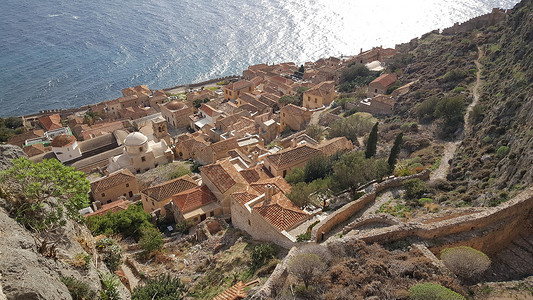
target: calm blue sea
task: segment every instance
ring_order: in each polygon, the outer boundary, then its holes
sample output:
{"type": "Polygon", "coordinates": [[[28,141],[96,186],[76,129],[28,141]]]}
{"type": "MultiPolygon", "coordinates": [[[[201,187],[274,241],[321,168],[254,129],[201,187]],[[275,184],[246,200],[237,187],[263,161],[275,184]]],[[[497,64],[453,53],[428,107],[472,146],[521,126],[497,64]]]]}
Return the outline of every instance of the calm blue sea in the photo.
{"type": "Polygon", "coordinates": [[[2,17],[0,23],[0,116],[29,114],[44,109],[68,108],[120,97],[122,88],[143,84],[155,89],[227,75],[238,74],[249,65],[262,62],[275,63],[290,61],[300,63],[328,56],[350,55],[373,46],[393,46],[434,29],[447,27],[453,24],[490,11],[492,7],[511,8],[518,0],[406,0],[359,1],[353,0],[176,0],[128,0],[120,1],[98,0],[2,0],[2,17]]]}

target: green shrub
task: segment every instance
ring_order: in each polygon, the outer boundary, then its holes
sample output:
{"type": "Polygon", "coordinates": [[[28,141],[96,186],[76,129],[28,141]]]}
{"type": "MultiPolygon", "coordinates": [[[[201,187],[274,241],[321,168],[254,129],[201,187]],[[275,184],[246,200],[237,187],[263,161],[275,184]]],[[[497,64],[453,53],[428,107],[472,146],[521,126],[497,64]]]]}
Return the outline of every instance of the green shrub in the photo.
{"type": "Polygon", "coordinates": [[[418,200],[418,204],[423,206],[423,205],[431,203],[433,203],[433,200],[430,198],[421,198],[418,200]]]}
{"type": "Polygon", "coordinates": [[[278,251],[278,249],[274,247],[270,244],[259,244],[261,245],[256,245],[253,249],[251,255],[251,259],[252,259],[250,268],[254,271],[261,267],[271,259],[274,258],[278,251]]]}
{"type": "Polygon", "coordinates": [[[180,165],[181,166],[177,166],[170,174],[169,172],[168,178],[169,180],[173,179],[186,175],[190,175],[191,173],[191,172],[190,168],[185,167],[180,165]]]}
{"type": "Polygon", "coordinates": [[[490,267],[491,261],[489,257],[482,252],[467,246],[460,246],[458,247],[449,248],[441,250],[440,258],[446,266],[449,269],[458,276],[466,279],[474,277],[484,272],[490,267]]]}
{"type": "Polygon", "coordinates": [[[483,143],[487,144],[491,142],[492,142],[492,138],[489,136],[485,136],[482,140],[483,143]]]}
{"type": "Polygon", "coordinates": [[[73,300],[95,299],[96,293],[91,290],[88,284],[77,279],[73,277],[66,277],[60,276],[60,280],[67,288],[73,300]]]}
{"type": "Polygon", "coordinates": [[[101,273],[100,271],[99,275],[102,287],[102,291],[100,293],[100,299],[103,300],[120,300],[120,295],[118,291],[118,285],[120,284],[119,280],[117,276],[111,273],[101,273]]]}
{"type": "Polygon", "coordinates": [[[431,283],[422,283],[414,286],[409,289],[409,298],[413,300],[466,300],[466,298],[455,292],[447,288],[437,284],[431,283]]]}
{"type": "Polygon", "coordinates": [[[161,249],[164,243],[163,238],[161,234],[157,228],[151,227],[146,227],[142,229],[142,234],[138,244],[144,251],[148,253],[157,250],[161,249]]]}
{"type": "Polygon", "coordinates": [[[185,285],[181,282],[179,278],[173,278],[167,274],[163,274],[153,279],[149,279],[144,285],[138,286],[134,289],[131,295],[131,300],[150,300],[154,299],[165,300],[178,300],[183,299],[187,292],[185,285]]]}
{"type": "Polygon", "coordinates": [[[417,178],[413,178],[415,179],[410,179],[406,180],[403,182],[403,186],[405,189],[405,194],[406,198],[410,199],[414,199],[419,198],[425,193],[428,191],[427,184],[423,181],[417,178]]]}
{"type": "Polygon", "coordinates": [[[149,227],[154,227],[151,223],[151,216],[145,212],[141,204],[132,204],[125,210],[114,213],[110,212],[102,216],[91,216],[86,219],[87,225],[94,235],[105,234],[109,235],[114,234],[121,234],[125,236],[132,236],[136,238],[140,237],[142,228],[149,227]]]}
{"type": "Polygon", "coordinates": [[[498,156],[502,157],[508,154],[510,149],[508,146],[502,146],[498,148],[497,153],[498,156]]]}
{"type": "Polygon", "coordinates": [[[96,242],[96,249],[100,254],[104,263],[105,263],[109,270],[113,272],[118,269],[118,268],[122,263],[122,254],[123,250],[120,246],[114,239],[110,238],[103,238],[96,242]]]}
{"type": "Polygon", "coordinates": [[[457,82],[461,80],[462,80],[468,76],[468,74],[466,71],[458,69],[455,69],[448,72],[443,76],[441,77],[444,82],[457,82]]]}
{"type": "Polygon", "coordinates": [[[187,234],[189,233],[189,229],[193,226],[192,225],[190,222],[186,221],[184,221],[176,223],[175,227],[176,231],[181,233],[183,234],[187,234]]]}
{"type": "Polygon", "coordinates": [[[455,88],[452,90],[452,92],[457,93],[463,92],[465,89],[466,88],[462,87],[459,86],[455,88]]]}

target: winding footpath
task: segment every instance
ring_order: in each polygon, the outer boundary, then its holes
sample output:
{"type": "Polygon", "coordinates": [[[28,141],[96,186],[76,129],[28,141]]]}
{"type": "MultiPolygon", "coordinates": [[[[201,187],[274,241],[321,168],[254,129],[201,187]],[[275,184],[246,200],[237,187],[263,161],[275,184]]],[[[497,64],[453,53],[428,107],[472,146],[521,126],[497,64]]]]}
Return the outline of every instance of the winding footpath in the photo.
{"type": "Polygon", "coordinates": [[[474,62],[476,66],[477,70],[476,77],[476,82],[473,88],[473,101],[468,106],[465,113],[464,118],[464,132],[461,138],[457,139],[456,141],[448,142],[444,144],[444,152],[442,157],[438,168],[430,174],[430,181],[433,181],[441,179],[445,179],[448,172],[450,166],[449,162],[453,157],[459,144],[461,143],[462,139],[470,129],[469,119],[470,113],[479,101],[479,94],[478,90],[481,83],[481,65],[479,61],[483,56],[484,54],[483,50],[478,46],[478,58],[474,62]]]}

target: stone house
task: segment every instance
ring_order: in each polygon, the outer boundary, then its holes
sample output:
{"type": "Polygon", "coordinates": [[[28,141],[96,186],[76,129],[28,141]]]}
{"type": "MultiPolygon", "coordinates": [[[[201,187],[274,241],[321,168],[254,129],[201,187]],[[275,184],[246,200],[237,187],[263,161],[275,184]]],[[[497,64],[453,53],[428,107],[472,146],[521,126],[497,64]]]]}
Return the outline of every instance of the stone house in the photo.
{"type": "Polygon", "coordinates": [[[198,187],[197,183],[188,175],[185,175],[160,184],[152,186],[141,191],[141,197],[144,210],[148,213],[151,213],[160,208],[162,215],[167,216],[167,211],[164,207],[172,200],[172,196],[188,190],[194,189],[198,187]]]}
{"type": "Polygon", "coordinates": [[[204,90],[194,91],[196,92],[187,93],[186,98],[188,102],[193,102],[191,101],[197,100],[212,99],[217,97],[215,96],[217,96],[215,92],[209,89],[202,89],[204,90]]]}
{"type": "Polygon", "coordinates": [[[327,140],[324,140],[317,145],[318,150],[319,150],[326,155],[329,156],[333,155],[339,151],[346,152],[353,150],[355,148],[352,142],[345,137],[338,137],[327,140]]]}
{"type": "Polygon", "coordinates": [[[230,156],[228,153],[231,150],[238,149],[239,145],[236,138],[232,137],[209,145],[206,147],[201,149],[196,155],[196,160],[202,164],[210,164],[216,162],[216,161],[230,156]]]}
{"type": "Polygon", "coordinates": [[[303,93],[303,106],[310,109],[314,109],[329,105],[334,100],[335,96],[335,83],[332,81],[325,81],[320,83],[303,93]]]}
{"type": "Polygon", "coordinates": [[[373,115],[381,115],[385,116],[388,115],[392,115],[395,103],[395,101],[392,97],[383,95],[380,94],[372,98],[368,98],[361,101],[357,105],[358,110],[362,112],[367,112],[373,115]]]}
{"type": "Polygon", "coordinates": [[[121,197],[131,200],[134,196],[140,192],[139,185],[135,176],[128,169],[124,169],[109,174],[104,177],[91,182],[90,186],[92,198],[96,201],[99,201],[103,204],[110,203],[117,200],[121,197]]]}
{"type": "Polygon", "coordinates": [[[215,196],[206,185],[181,192],[172,196],[171,205],[171,209],[176,223],[186,221],[195,224],[199,223],[207,218],[222,215],[223,211],[215,196]]]}
{"type": "Polygon", "coordinates": [[[280,110],[280,121],[279,132],[283,131],[287,127],[294,131],[299,131],[304,129],[311,119],[312,113],[311,111],[305,108],[297,106],[292,104],[284,105],[280,110]]]}
{"type": "Polygon", "coordinates": [[[387,89],[391,86],[397,81],[397,77],[396,74],[382,74],[377,78],[370,83],[368,87],[367,93],[367,97],[371,98],[377,95],[382,94],[384,94],[383,95],[387,93],[387,89]]]}
{"type": "Polygon", "coordinates": [[[384,48],[381,46],[377,47],[374,47],[371,49],[363,52],[362,48],[359,54],[346,61],[343,65],[349,65],[353,63],[366,64],[374,61],[378,61],[382,62],[382,61],[395,55],[398,52],[392,48],[384,48]]]}
{"type": "Polygon", "coordinates": [[[224,99],[229,100],[234,100],[238,98],[242,93],[246,92],[250,92],[254,89],[254,85],[251,81],[245,80],[239,80],[239,81],[232,83],[229,84],[224,87],[224,99]]]}
{"type": "Polygon", "coordinates": [[[235,227],[245,231],[249,234],[256,240],[272,242],[289,250],[296,241],[296,237],[290,235],[288,231],[308,220],[311,216],[294,205],[284,194],[284,192],[271,185],[264,186],[264,192],[260,192],[251,187],[231,195],[231,209],[232,223],[235,227]]]}
{"type": "Polygon", "coordinates": [[[50,144],[50,145],[57,159],[62,163],[70,161],[81,157],[82,155],[81,150],[78,143],[76,138],[72,135],[64,135],[55,136],[50,144]]]}
{"type": "Polygon", "coordinates": [[[156,167],[159,165],[168,163],[174,161],[173,153],[164,140],[157,143],[153,141],[148,141],[148,138],[143,134],[139,132],[135,132],[128,134],[124,140],[123,154],[109,158],[108,172],[113,172],[118,170],[127,168],[133,173],[140,173],[156,167]]]}
{"type": "Polygon", "coordinates": [[[52,115],[44,116],[37,119],[45,131],[49,131],[57,129],[64,127],[63,126],[61,122],[61,118],[59,114],[54,114],[52,115]]]}
{"type": "Polygon", "coordinates": [[[174,100],[167,103],[159,105],[162,117],[167,121],[168,125],[174,128],[185,128],[189,123],[188,117],[194,112],[193,109],[186,104],[175,100],[174,100]]]}
{"type": "Polygon", "coordinates": [[[29,157],[30,157],[43,154],[44,152],[49,151],[48,147],[44,147],[44,144],[40,143],[35,143],[37,144],[33,144],[25,146],[22,148],[25,154],[29,157]]]}
{"type": "Polygon", "coordinates": [[[211,144],[211,143],[206,140],[208,136],[200,132],[196,132],[192,134],[186,132],[178,137],[175,146],[175,153],[177,158],[185,160],[188,159],[196,159],[199,153],[205,148],[211,144]]]}
{"type": "Polygon", "coordinates": [[[135,106],[140,105],[147,106],[151,104],[149,99],[152,94],[152,91],[145,85],[141,85],[137,86],[123,89],[122,90],[123,97],[136,96],[139,102],[140,103],[135,106]]]}
{"type": "Polygon", "coordinates": [[[214,125],[217,119],[222,113],[220,110],[218,110],[207,104],[202,104],[198,109],[198,113],[193,115],[189,116],[190,127],[194,130],[201,130],[204,126],[209,124],[214,125]]]}
{"type": "Polygon", "coordinates": [[[230,195],[235,192],[242,190],[249,184],[247,182],[227,158],[215,163],[201,167],[200,170],[202,181],[213,193],[222,207],[224,215],[230,215],[230,206],[231,202],[230,195]]]}
{"type": "Polygon", "coordinates": [[[41,129],[37,129],[35,130],[31,130],[27,132],[20,134],[15,135],[9,138],[7,142],[9,144],[15,145],[21,147],[19,148],[23,148],[25,145],[26,140],[37,139],[44,138],[45,136],[45,131],[41,129]]]}
{"type": "Polygon", "coordinates": [[[93,202],[94,212],[85,215],[84,217],[98,216],[102,216],[108,213],[108,212],[115,213],[120,211],[125,210],[133,203],[129,201],[124,199],[119,199],[121,200],[110,202],[112,203],[103,204],[103,205],[98,201],[93,202]]]}
{"type": "Polygon", "coordinates": [[[168,97],[164,91],[162,90],[156,90],[149,98],[149,106],[155,108],[153,109],[159,110],[160,106],[159,105],[164,103],[168,98],[168,97]]]}
{"type": "Polygon", "coordinates": [[[285,177],[293,168],[300,167],[304,167],[308,160],[309,160],[322,152],[316,148],[306,144],[302,144],[302,145],[292,148],[285,149],[276,153],[264,156],[264,165],[267,170],[274,176],[280,176],[285,177]]]}

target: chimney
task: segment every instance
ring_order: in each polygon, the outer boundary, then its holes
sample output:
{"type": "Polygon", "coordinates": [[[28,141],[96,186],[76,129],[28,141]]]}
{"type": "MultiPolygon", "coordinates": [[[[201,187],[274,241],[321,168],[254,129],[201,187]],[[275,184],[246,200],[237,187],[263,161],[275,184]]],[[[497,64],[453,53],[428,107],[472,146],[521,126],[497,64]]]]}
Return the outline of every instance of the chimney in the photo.
{"type": "Polygon", "coordinates": [[[93,209],[94,211],[98,211],[98,210],[102,209],[102,205],[100,201],[96,200],[98,201],[95,201],[91,204],[93,204],[93,209]]]}
{"type": "Polygon", "coordinates": [[[296,137],[295,139],[294,137],[291,141],[291,147],[293,148],[297,147],[297,143],[298,145],[297,140],[296,137]]]}
{"type": "Polygon", "coordinates": [[[265,190],[265,197],[264,204],[268,204],[272,199],[273,191],[273,186],[269,184],[267,184],[265,190]]]}
{"type": "Polygon", "coordinates": [[[360,48],[360,55],[363,51],[361,50],[364,48],[360,48]]]}

